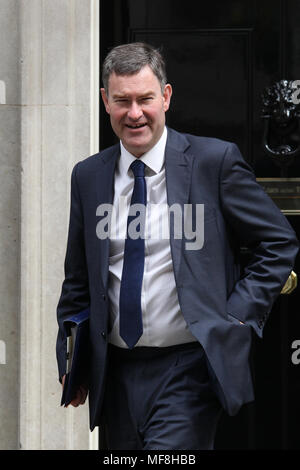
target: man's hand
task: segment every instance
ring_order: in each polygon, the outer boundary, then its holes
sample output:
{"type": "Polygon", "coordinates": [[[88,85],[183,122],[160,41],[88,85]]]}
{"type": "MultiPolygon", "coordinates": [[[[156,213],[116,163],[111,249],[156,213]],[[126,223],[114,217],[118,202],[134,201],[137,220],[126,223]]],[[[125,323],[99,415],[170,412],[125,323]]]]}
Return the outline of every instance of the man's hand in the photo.
{"type": "MultiPolygon", "coordinates": [[[[77,389],[76,396],[70,403],[72,406],[77,407],[85,403],[88,392],[87,388],[83,385],[82,384],[78,390],[77,389]]],[[[62,378],[62,387],[64,387],[65,378],[65,374],[62,378]]]]}

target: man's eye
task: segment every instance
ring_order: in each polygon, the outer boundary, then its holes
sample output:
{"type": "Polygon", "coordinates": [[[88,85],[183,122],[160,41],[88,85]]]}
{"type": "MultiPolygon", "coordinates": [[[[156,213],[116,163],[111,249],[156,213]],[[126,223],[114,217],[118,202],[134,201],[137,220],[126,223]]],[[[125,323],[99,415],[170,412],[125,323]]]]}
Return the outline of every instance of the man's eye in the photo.
{"type": "Polygon", "coordinates": [[[142,98],[138,101],[141,103],[147,103],[151,101],[152,99],[152,97],[144,97],[146,98],[142,98]]]}

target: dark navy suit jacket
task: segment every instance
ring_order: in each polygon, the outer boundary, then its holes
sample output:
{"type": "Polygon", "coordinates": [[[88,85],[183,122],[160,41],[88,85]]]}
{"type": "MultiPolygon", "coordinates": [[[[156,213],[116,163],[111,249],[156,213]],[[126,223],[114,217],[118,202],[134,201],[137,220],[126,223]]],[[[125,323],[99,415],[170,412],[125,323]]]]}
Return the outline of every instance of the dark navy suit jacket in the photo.
{"type": "MultiPolygon", "coordinates": [[[[212,138],[184,135],[169,128],[165,156],[166,181],[168,204],[204,204],[204,246],[198,250],[187,250],[185,243],[191,241],[174,237],[171,224],[170,243],[175,278],[181,311],[192,333],[202,345],[205,351],[212,387],[229,414],[236,414],[242,404],[253,400],[254,396],[249,361],[252,331],[262,338],[263,328],[273,304],[291,272],[298,249],[298,242],[294,232],[286,219],[257,183],[254,174],[241,155],[235,144],[212,138]],[[239,258],[240,246],[249,247],[252,256],[246,268],[241,272],[239,258]]],[[[101,204],[113,202],[115,164],[121,152],[118,144],[78,163],[73,169],[71,185],[71,207],[68,240],[65,262],[65,277],[57,310],[59,329],[57,340],[57,356],[60,379],[65,372],[66,339],[62,329],[62,320],[90,306],[90,344],[89,397],[91,430],[101,423],[101,409],[105,381],[109,303],[107,293],[108,283],[109,239],[100,240],[95,233],[99,218],[96,214],[97,207],[101,204]]]]}

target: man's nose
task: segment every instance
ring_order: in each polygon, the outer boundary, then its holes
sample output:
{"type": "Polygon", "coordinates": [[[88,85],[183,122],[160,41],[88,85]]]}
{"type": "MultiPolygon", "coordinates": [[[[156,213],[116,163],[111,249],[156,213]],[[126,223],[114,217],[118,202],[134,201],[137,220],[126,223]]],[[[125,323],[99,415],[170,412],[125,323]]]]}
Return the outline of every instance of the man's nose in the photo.
{"type": "Polygon", "coordinates": [[[128,117],[132,120],[136,121],[140,119],[142,117],[143,113],[141,107],[138,103],[134,102],[133,102],[130,107],[130,108],[128,112],[128,117]]]}

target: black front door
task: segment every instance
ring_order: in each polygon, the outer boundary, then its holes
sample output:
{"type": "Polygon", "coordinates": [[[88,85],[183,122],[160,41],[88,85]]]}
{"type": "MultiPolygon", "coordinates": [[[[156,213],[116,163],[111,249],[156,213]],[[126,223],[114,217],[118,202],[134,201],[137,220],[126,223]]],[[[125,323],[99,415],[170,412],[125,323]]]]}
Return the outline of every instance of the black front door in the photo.
{"type": "MultiPolygon", "coordinates": [[[[257,177],[282,177],[282,170],[263,150],[262,94],[266,88],[283,79],[292,80],[300,79],[300,6],[298,0],[228,0],[207,2],[191,0],[101,0],[100,5],[101,33],[100,37],[101,63],[110,48],[121,43],[135,41],[144,41],[161,48],[167,63],[168,81],[173,85],[173,95],[170,109],[167,115],[167,124],[180,131],[200,135],[217,137],[237,143],[245,158],[253,167],[257,177]]],[[[300,388],[300,366],[295,359],[297,339],[300,345],[300,316],[297,311],[299,294],[297,289],[288,296],[281,295],[275,305],[266,327],[263,341],[254,338],[252,359],[256,393],[256,403],[244,406],[237,416],[232,418],[224,416],[217,435],[216,448],[249,449],[283,449],[300,448],[297,427],[300,408],[297,395],[300,388]]],[[[105,148],[116,141],[101,103],[100,147],[105,148]]],[[[300,155],[284,173],[285,177],[300,176],[300,155]]],[[[288,217],[296,231],[300,234],[298,215],[288,217]]],[[[293,138],[295,144],[300,137],[296,130],[293,138]]]]}

